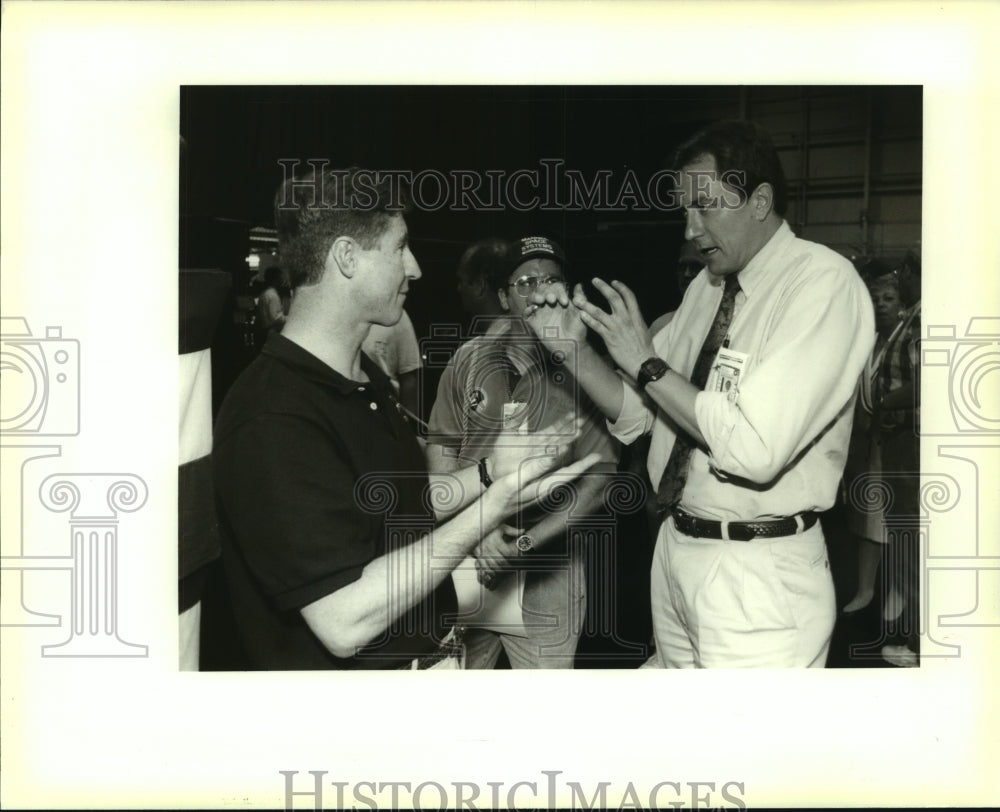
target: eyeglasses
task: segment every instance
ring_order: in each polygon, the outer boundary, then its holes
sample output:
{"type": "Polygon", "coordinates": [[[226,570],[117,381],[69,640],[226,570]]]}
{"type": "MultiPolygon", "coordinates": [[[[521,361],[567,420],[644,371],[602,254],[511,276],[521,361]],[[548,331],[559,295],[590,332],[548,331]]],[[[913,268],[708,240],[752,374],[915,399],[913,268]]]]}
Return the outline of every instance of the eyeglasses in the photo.
{"type": "Polygon", "coordinates": [[[555,275],[543,277],[526,275],[520,277],[513,282],[508,284],[507,287],[514,287],[518,295],[526,298],[534,292],[540,286],[548,286],[565,282],[564,277],[555,275]]]}

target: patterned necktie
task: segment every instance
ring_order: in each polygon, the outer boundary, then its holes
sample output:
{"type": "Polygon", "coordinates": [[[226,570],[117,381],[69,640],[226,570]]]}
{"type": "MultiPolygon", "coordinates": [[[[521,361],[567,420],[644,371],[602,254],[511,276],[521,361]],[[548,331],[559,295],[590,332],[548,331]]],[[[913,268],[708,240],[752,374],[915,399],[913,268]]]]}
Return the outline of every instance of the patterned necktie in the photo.
{"type": "MultiPolygon", "coordinates": [[[[736,273],[726,275],[723,296],[711,327],[699,353],[690,381],[699,389],[703,389],[716,356],[729,330],[733,314],[736,295],[740,289],[736,273]]],[[[657,504],[661,511],[668,511],[679,504],[686,481],[690,456],[695,444],[685,432],[679,431],[659,484],[657,495],[657,504]]]]}

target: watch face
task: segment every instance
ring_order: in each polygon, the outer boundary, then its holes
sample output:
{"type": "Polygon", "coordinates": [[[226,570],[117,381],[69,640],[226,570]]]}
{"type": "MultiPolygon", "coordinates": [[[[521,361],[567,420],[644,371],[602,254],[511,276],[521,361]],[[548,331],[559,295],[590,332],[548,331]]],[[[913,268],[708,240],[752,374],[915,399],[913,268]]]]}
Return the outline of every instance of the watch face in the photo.
{"type": "Polygon", "coordinates": [[[515,540],[519,551],[524,552],[531,550],[533,545],[531,537],[527,535],[522,535],[515,540]]]}
{"type": "Polygon", "coordinates": [[[641,365],[638,380],[641,385],[657,380],[663,376],[669,368],[663,359],[653,357],[647,360],[641,365]]]}

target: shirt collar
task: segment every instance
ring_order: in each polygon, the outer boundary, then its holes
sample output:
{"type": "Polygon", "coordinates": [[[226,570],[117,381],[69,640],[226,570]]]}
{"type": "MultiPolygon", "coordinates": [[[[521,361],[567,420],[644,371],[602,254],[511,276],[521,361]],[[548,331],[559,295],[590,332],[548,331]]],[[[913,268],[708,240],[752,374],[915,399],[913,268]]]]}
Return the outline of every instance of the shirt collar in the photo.
{"type": "Polygon", "coordinates": [[[752,296],[755,289],[767,278],[769,270],[777,266],[771,261],[785,249],[790,242],[795,239],[794,235],[786,221],[782,220],[780,226],[768,241],[739,273],[740,288],[748,298],[752,296]]]}
{"type": "MultiPolygon", "coordinates": [[[[267,340],[261,352],[291,367],[304,377],[314,382],[334,388],[340,394],[347,395],[366,385],[364,382],[350,380],[302,347],[281,335],[275,332],[267,340]]],[[[361,368],[367,375],[371,384],[381,389],[388,389],[392,387],[388,377],[378,365],[362,352],[361,357],[361,368]]]]}

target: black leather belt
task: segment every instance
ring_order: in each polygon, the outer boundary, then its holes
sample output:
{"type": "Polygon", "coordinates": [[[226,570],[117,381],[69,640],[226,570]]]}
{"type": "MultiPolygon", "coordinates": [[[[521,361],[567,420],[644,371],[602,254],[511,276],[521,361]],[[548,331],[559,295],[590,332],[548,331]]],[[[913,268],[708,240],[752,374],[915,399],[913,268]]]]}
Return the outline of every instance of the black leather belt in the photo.
{"type": "Polygon", "coordinates": [[[795,535],[811,528],[819,518],[817,512],[809,512],[774,520],[754,521],[745,522],[741,521],[724,522],[699,518],[687,513],[679,508],[675,508],[672,512],[676,528],[683,534],[698,538],[723,539],[738,541],[750,541],[757,537],[769,538],[795,535]]]}

